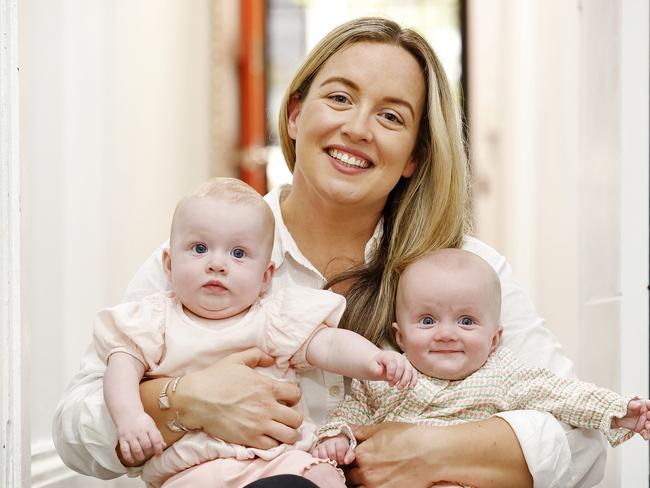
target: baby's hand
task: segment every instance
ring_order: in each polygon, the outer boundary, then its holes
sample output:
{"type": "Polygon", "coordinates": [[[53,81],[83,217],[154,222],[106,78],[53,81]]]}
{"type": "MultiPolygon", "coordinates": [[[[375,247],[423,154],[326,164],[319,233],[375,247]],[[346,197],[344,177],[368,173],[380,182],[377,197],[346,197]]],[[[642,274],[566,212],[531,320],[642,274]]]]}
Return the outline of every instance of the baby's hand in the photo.
{"type": "Polygon", "coordinates": [[[388,381],[393,386],[397,386],[401,388],[408,387],[414,387],[417,382],[417,372],[405,356],[394,351],[382,350],[374,357],[374,361],[382,367],[380,375],[376,379],[388,381]]]}
{"type": "Polygon", "coordinates": [[[644,399],[640,400],[632,400],[628,403],[626,416],[619,418],[613,418],[612,423],[612,428],[625,428],[640,434],[644,440],[649,440],[650,436],[650,400],[644,399]]]}
{"type": "Polygon", "coordinates": [[[118,438],[118,443],[123,459],[129,463],[141,462],[154,454],[161,454],[165,446],[162,436],[151,417],[143,411],[137,414],[132,415],[117,422],[118,438]]]}
{"type": "Polygon", "coordinates": [[[325,439],[318,444],[312,451],[312,456],[322,459],[330,459],[335,461],[340,465],[346,465],[352,463],[355,458],[354,452],[350,445],[348,437],[343,434],[339,434],[339,435],[325,439]]]}

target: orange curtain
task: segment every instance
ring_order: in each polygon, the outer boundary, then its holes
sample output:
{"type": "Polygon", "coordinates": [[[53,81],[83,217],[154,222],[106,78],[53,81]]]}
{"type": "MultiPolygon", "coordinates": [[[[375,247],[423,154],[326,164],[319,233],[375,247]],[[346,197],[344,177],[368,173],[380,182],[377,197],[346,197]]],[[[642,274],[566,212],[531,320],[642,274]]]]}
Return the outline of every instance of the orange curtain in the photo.
{"type": "Polygon", "coordinates": [[[262,194],[267,193],[265,165],[251,162],[252,158],[247,156],[254,154],[254,150],[265,146],[266,140],[266,108],[265,85],[265,0],[240,0],[241,41],[240,80],[240,147],[242,156],[240,164],[240,177],[262,194]]]}

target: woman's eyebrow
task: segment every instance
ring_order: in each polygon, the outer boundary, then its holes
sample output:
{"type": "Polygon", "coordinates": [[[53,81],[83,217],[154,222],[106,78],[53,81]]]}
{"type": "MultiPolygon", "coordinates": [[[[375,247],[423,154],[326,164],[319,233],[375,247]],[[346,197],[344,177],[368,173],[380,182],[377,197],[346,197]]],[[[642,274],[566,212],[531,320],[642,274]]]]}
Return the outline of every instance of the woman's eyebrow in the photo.
{"type": "Polygon", "coordinates": [[[320,86],[324,86],[328,84],[335,83],[341,83],[349,87],[354,90],[359,90],[359,87],[352,81],[347,78],[338,76],[334,76],[336,77],[331,77],[326,79],[322,82],[320,86]]]}
{"type": "MultiPolygon", "coordinates": [[[[321,87],[332,83],[341,83],[356,91],[359,91],[359,86],[355,83],[347,78],[338,76],[325,79],[320,85],[321,87]]],[[[408,109],[410,111],[412,118],[415,118],[414,110],[411,104],[407,101],[403,99],[395,97],[384,97],[383,100],[389,103],[401,105],[408,109]]]]}
{"type": "Polygon", "coordinates": [[[399,98],[391,97],[385,97],[384,100],[390,103],[401,105],[408,109],[410,111],[412,118],[415,118],[415,115],[414,110],[410,103],[405,100],[399,98]]]}

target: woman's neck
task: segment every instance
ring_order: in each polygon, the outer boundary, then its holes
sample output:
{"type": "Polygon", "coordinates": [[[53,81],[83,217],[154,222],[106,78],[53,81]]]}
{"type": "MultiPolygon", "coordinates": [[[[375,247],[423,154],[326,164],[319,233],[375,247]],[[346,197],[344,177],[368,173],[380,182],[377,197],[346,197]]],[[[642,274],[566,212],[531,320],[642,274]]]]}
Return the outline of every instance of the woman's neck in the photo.
{"type": "Polygon", "coordinates": [[[295,185],[282,196],[280,205],[284,222],[301,252],[327,280],[341,272],[363,263],[366,244],[373,234],[382,214],[382,207],[372,209],[367,206],[333,204],[320,198],[312,192],[305,192],[295,185]]]}

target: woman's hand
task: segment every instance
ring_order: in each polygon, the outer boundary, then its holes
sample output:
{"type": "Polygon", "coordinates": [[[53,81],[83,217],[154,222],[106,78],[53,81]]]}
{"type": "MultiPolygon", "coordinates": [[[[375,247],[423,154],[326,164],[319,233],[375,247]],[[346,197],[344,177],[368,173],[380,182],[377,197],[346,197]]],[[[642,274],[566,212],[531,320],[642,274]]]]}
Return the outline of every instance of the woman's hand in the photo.
{"type": "Polygon", "coordinates": [[[421,427],[412,424],[389,422],[379,424],[360,426],[352,426],[353,433],[358,442],[358,446],[355,450],[355,461],[350,469],[346,473],[346,481],[353,486],[390,488],[395,487],[423,488],[431,486],[435,480],[435,461],[427,453],[426,444],[422,445],[419,441],[421,427]]]}
{"type": "Polygon", "coordinates": [[[188,429],[201,430],[207,434],[225,441],[256,448],[269,449],[281,443],[294,443],[297,439],[297,428],[302,422],[302,413],[292,408],[300,401],[301,392],[296,384],[277,381],[256,372],[252,368],[259,366],[266,367],[273,364],[273,358],[255,347],[231,355],[204,369],[184,376],[179,383],[176,391],[171,398],[171,409],[161,412],[157,404],[157,392],[155,399],[141,391],[146,410],[156,421],[164,435],[168,446],[182,435],[170,435],[164,421],[178,411],[182,422],[188,429]],[[144,402],[146,396],[150,401],[144,402]]]}
{"type": "Polygon", "coordinates": [[[363,426],[352,426],[352,431],[359,444],[355,449],[356,461],[346,475],[348,482],[354,486],[391,488],[405,486],[417,488],[430,486],[437,482],[444,481],[485,488],[516,488],[533,487],[533,482],[517,438],[507,422],[497,416],[485,420],[442,427],[434,427],[392,422],[363,426]]]}

